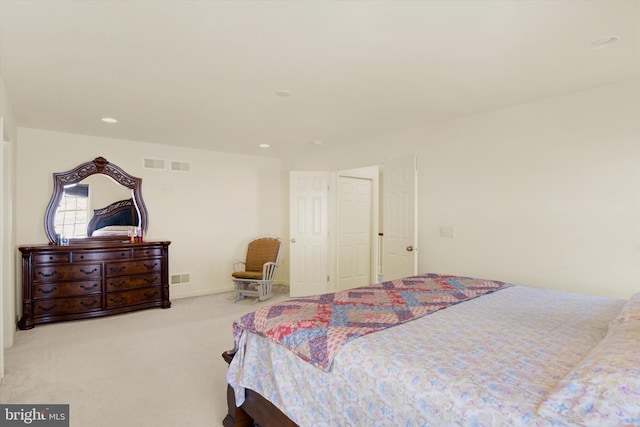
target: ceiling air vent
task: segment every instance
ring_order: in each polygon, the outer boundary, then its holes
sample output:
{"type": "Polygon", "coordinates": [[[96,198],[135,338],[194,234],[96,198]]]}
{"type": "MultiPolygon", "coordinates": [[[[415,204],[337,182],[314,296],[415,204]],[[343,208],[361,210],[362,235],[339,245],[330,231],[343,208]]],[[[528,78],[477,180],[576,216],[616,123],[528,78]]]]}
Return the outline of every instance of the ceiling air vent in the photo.
{"type": "Polygon", "coordinates": [[[145,158],[144,161],[144,168],[151,169],[159,169],[164,170],[165,168],[165,161],[161,159],[155,159],[145,158]]]}
{"type": "Polygon", "coordinates": [[[190,171],[190,163],[188,162],[171,161],[171,171],[175,171],[188,172],[190,171]]]}

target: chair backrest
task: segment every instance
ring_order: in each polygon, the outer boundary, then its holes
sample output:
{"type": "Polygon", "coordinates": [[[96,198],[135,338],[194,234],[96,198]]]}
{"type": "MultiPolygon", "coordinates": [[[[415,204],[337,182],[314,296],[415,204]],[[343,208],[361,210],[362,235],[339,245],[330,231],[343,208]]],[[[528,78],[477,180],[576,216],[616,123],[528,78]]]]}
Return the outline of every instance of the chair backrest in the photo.
{"type": "Polygon", "coordinates": [[[245,271],[262,272],[263,265],[268,262],[272,262],[277,263],[279,256],[281,242],[279,238],[263,237],[264,238],[259,238],[249,243],[247,251],[247,255],[245,265],[245,271]]]}

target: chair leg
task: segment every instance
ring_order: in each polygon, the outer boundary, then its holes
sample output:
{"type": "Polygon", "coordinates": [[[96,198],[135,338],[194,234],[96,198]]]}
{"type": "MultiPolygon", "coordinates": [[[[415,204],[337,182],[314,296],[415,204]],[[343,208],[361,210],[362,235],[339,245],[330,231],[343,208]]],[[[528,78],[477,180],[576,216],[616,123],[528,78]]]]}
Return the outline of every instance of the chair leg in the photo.
{"type": "Polygon", "coordinates": [[[267,300],[271,298],[272,297],[271,290],[271,283],[263,283],[258,286],[259,298],[257,298],[261,301],[267,300]]]}
{"type": "Polygon", "coordinates": [[[267,283],[253,282],[249,283],[239,282],[235,282],[235,296],[234,303],[244,299],[248,296],[257,297],[254,303],[267,300],[272,298],[271,287],[272,289],[272,283],[267,283]],[[253,286],[255,290],[251,289],[253,286]]]}
{"type": "Polygon", "coordinates": [[[241,291],[242,290],[246,288],[244,283],[235,283],[235,296],[234,303],[244,299],[247,297],[243,295],[241,291]]]}

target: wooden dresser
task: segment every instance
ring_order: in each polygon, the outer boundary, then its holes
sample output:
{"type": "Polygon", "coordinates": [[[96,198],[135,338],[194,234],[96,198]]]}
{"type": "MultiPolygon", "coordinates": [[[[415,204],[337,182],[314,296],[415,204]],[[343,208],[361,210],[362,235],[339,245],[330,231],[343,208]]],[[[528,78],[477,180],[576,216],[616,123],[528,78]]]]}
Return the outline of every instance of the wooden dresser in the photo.
{"type": "Polygon", "coordinates": [[[23,315],[17,326],[21,329],[32,329],[36,324],[98,317],[154,307],[169,308],[171,304],[169,297],[168,266],[168,240],[159,242],[125,243],[102,242],[98,243],[75,243],[68,246],[49,245],[25,246],[18,248],[22,254],[23,283],[22,292],[23,315]]]}

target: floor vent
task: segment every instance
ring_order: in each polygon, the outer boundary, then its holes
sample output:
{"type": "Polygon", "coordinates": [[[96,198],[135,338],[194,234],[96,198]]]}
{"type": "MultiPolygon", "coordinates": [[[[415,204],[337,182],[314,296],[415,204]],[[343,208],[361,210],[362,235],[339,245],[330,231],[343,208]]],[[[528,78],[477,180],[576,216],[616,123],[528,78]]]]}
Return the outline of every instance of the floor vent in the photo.
{"type": "Polygon", "coordinates": [[[155,159],[145,158],[144,161],[144,168],[151,169],[159,169],[164,170],[165,168],[165,161],[161,159],[155,159]]]}
{"type": "Polygon", "coordinates": [[[174,171],[189,172],[190,170],[190,163],[188,162],[171,161],[171,170],[174,171]]]}
{"type": "Polygon", "coordinates": [[[190,274],[179,274],[175,275],[171,275],[171,284],[185,284],[190,282],[190,274]]]}

